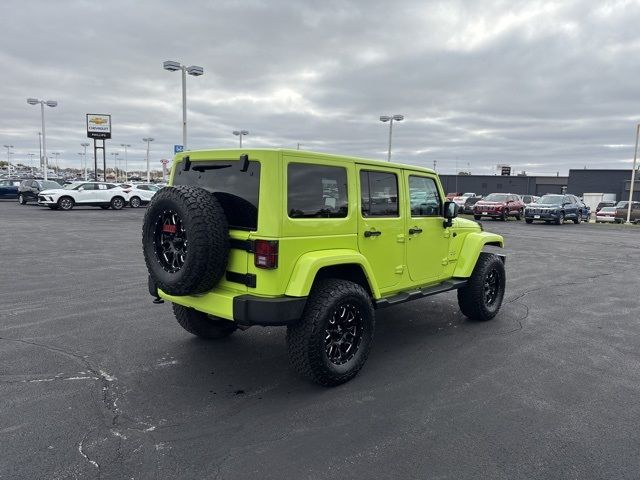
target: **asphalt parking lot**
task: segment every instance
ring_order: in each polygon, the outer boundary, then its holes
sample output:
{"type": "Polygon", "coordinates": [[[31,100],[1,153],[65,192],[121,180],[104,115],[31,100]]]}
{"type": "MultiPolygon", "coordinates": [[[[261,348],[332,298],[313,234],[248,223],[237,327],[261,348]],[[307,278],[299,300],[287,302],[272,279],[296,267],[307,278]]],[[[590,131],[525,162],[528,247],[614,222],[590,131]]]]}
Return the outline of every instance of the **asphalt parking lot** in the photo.
{"type": "Polygon", "coordinates": [[[140,243],[143,209],[115,211],[81,207],[66,213],[0,200],[0,445],[0,479],[126,478],[145,479],[223,478],[227,479],[476,478],[509,479],[638,478],[640,439],[640,305],[639,294],[640,228],[608,225],[553,225],[484,221],[485,229],[505,235],[508,279],[506,301],[497,319],[488,323],[469,322],[459,312],[454,292],[379,311],[376,338],[368,363],[355,381],[329,390],[300,380],[287,365],[284,328],[254,328],[218,342],[205,342],[189,335],[174,320],[168,304],[153,305],[146,289],[146,274],[140,243]]]}

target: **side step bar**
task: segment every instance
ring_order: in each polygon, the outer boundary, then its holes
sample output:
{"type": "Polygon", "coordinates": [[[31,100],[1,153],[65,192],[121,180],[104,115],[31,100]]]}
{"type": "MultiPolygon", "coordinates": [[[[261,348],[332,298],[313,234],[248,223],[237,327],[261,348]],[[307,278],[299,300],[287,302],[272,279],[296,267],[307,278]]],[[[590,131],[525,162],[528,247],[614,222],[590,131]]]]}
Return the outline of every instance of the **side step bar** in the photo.
{"type": "Polygon", "coordinates": [[[456,290],[467,285],[467,279],[455,279],[443,282],[439,284],[426,287],[416,290],[406,292],[402,292],[389,297],[379,299],[375,303],[375,308],[384,308],[406,302],[453,290],[456,290]]]}

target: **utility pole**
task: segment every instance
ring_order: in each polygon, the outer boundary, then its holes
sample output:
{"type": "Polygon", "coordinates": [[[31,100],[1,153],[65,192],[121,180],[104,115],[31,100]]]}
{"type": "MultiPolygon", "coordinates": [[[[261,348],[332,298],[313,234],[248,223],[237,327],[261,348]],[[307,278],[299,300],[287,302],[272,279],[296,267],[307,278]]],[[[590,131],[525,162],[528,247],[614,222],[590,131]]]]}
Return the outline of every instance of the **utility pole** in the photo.
{"type": "Polygon", "coordinates": [[[636,169],[637,159],[638,142],[638,138],[640,134],[640,124],[638,124],[636,131],[636,137],[633,163],[631,180],[630,187],[629,201],[627,209],[627,216],[626,223],[629,224],[630,220],[632,205],[634,189],[636,169]]]}

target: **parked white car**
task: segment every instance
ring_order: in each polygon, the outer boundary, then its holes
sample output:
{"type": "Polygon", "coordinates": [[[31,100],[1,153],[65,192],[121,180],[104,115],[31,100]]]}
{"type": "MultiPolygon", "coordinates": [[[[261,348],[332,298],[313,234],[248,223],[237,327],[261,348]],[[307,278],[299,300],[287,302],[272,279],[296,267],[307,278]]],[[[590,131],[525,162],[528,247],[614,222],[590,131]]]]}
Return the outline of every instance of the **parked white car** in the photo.
{"type": "Polygon", "coordinates": [[[463,195],[454,197],[452,201],[456,203],[457,204],[459,208],[463,208],[466,202],[467,198],[471,197],[475,197],[478,196],[474,193],[468,192],[467,193],[463,193],[463,195]]]}
{"type": "Polygon", "coordinates": [[[128,196],[128,203],[130,207],[135,208],[148,204],[153,196],[161,187],[155,184],[146,183],[142,184],[132,184],[128,183],[119,185],[128,196]]]}
{"type": "Polygon", "coordinates": [[[75,205],[82,206],[98,206],[104,209],[111,208],[115,210],[120,210],[125,206],[129,199],[128,193],[114,183],[102,182],[75,182],[58,189],[52,189],[41,191],[38,196],[38,204],[54,209],[71,210],[75,205]]]}

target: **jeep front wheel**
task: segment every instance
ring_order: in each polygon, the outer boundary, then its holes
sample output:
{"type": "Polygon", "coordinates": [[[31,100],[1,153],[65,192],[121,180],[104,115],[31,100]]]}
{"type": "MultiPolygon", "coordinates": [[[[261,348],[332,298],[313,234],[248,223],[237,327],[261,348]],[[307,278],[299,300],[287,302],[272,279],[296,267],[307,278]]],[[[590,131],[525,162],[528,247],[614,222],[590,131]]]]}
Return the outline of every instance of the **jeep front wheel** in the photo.
{"type": "Polygon", "coordinates": [[[192,334],[205,339],[218,339],[227,337],[233,333],[237,329],[237,325],[232,321],[215,317],[199,311],[179,305],[173,303],[173,310],[177,321],[185,330],[192,334]]]}
{"type": "Polygon", "coordinates": [[[497,255],[481,252],[473,272],[466,286],[458,290],[458,303],[463,314],[472,320],[485,321],[492,319],[498,313],[504,297],[505,287],[505,269],[502,261],[497,255]]]}
{"type": "Polygon", "coordinates": [[[366,361],[371,347],[375,326],[374,312],[370,297],[363,287],[350,281],[334,279],[325,279],[315,285],[309,298],[302,317],[299,322],[287,328],[287,344],[289,356],[292,366],[303,376],[323,386],[335,386],[346,382],[355,377],[366,361]]]}

